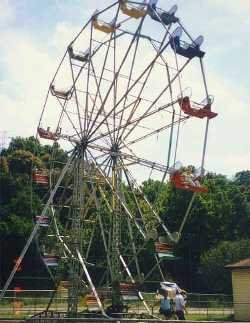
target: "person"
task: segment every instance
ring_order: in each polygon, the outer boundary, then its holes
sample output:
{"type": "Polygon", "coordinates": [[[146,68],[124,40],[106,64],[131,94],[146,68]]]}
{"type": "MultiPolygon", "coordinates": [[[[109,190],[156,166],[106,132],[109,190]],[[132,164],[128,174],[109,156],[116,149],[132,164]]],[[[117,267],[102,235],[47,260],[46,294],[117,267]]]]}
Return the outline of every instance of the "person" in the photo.
{"type": "Polygon", "coordinates": [[[174,300],[175,306],[175,313],[177,316],[179,320],[185,320],[185,317],[184,312],[186,311],[185,306],[186,301],[185,300],[181,292],[182,291],[176,290],[176,295],[174,300]]]}
{"type": "Polygon", "coordinates": [[[163,297],[164,298],[160,299],[160,307],[159,312],[164,315],[166,319],[170,319],[172,315],[171,305],[170,303],[170,299],[168,297],[168,292],[166,291],[164,291],[163,297]]]}

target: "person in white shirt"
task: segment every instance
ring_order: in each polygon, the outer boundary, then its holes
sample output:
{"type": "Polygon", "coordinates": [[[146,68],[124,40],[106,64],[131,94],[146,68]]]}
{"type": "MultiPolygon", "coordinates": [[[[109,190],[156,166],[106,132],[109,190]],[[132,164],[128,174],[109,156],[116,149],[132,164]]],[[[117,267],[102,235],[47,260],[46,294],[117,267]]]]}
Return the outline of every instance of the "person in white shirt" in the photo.
{"type": "Polygon", "coordinates": [[[176,295],[174,300],[175,306],[175,312],[179,320],[185,320],[185,314],[184,316],[185,308],[185,300],[181,293],[177,290],[176,291],[176,295]]]}

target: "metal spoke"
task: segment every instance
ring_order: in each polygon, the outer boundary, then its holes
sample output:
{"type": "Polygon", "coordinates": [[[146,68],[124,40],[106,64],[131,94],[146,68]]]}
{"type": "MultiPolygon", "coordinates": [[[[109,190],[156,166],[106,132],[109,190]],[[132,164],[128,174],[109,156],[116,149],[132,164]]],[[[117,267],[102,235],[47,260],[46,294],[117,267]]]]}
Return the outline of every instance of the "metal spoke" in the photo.
{"type": "Polygon", "coordinates": [[[121,101],[121,98],[118,102],[109,112],[105,118],[103,119],[101,124],[100,124],[93,130],[94,125],[95,122],[99,116],[105,104],[114,85],[119,75],[120,71],[124,64],[130,51],[135,40],[138,32],[139,29],[140,31],[140,27],[143,22],[143,20],[142,20],[139,25],[128,47],[119,67],[113,80],[108,90],[101,106],[99,110],[99,115],[98,113],[88,133],[88,134],[91,139],[92,134],[91,131],[96,132],[100,126],[114,111],[118,105],[121,101]]]}

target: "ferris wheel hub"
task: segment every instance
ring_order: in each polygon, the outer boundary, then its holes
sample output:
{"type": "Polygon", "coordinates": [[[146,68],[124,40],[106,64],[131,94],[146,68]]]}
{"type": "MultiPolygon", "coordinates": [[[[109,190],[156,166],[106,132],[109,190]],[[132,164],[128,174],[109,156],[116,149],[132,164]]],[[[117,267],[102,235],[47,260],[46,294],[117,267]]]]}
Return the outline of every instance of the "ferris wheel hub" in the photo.
{"type": "Polygon", "coordinates": [[[77,147],[83,150],[87,150],[86,149],[88,146],[88,141],[87,137],[83,137],[80,142],[79,142],[77,146],[79,146],[77,147]]]}
{"type": "Polygon", "coordinates": [[[111,146],[110,151],[110,156],[113,158],[117,158],[117,157],[119,153],[119,145],[116,143],[115,143],[111,146]]]}

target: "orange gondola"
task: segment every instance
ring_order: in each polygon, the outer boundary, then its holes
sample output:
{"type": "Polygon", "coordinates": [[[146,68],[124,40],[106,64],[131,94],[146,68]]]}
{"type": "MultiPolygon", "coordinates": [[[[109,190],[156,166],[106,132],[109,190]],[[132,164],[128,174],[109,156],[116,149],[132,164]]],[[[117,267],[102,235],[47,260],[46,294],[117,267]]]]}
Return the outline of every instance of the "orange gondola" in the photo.
{"type": "Polygon", "coordinates": [[[189,97],[187,96],[186,96],[183,98],[178,100],[178,102],[182,111],[186,114],[192,116],[200,118],[204,118],[206,117],[209,119],[213,118],[217,116],[217,113],[211,111],[211,103],[209,102],[206,104],[191,102],[189,97]]]}
{"type": "Polygon", "coordinates": [[[199,178],[191,174],[185,174],[178,171],[175,171],[170,177],[170,179],[174,186],[177,188],[193,192],[204,192],[202,193],[208,192],[208,188],[205,186],[201,185],[199,178]]]}
{"type": "Polygon", "coordinates": [[[87,294],[85,297],[85,301],[88,311],[92,312],[96,312],[100,310],[98,303],[94,295],[92,294],[87,294]]]}

